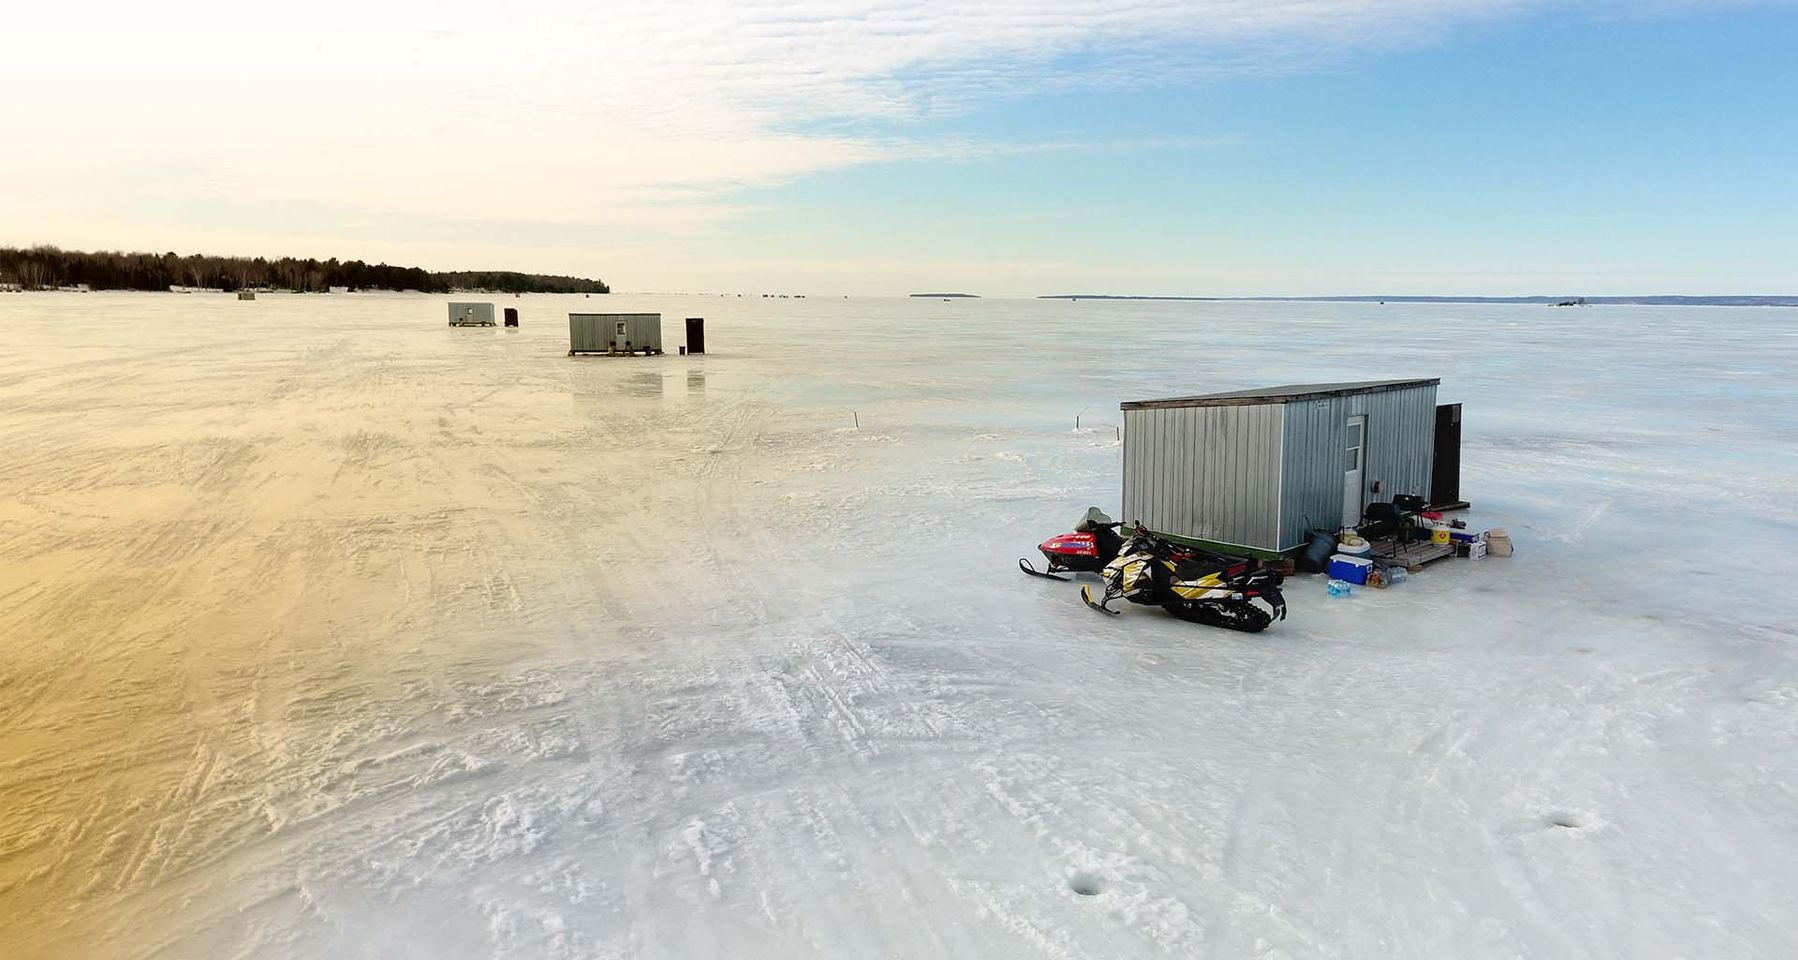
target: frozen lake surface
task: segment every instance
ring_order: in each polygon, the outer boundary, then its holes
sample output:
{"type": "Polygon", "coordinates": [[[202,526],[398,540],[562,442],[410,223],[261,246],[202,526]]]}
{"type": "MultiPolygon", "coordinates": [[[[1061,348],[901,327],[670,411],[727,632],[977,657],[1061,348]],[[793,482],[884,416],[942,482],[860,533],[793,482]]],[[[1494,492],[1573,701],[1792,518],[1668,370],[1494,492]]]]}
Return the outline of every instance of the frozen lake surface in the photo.
{"type": "Polygon", "coordinates": [[[0,957],[744,957],[1787,958],[1798,954],[1798,623],[1798,310],[1712,308],[522,297],[522,329],[448,329],[443,297],[0,294],[0,957]],[[1441,562],[1396,588],[1332,601],[1316,577],[1290,584],[1291,618],[1254,637],[1198,627],[1140,607],[1108,619],[1082,607],[1074,585],[1024,579],[1012,564],[1090,505],[1119,507],[1118,401],[1279,382],[1441,375],[1441,400],[1467,403],[1463,485],[1476,527],[1507,527],[1519,549],[1511,560],[1441,562]],[[619,360],[565,358],[569,309],[660,310],[673,345],[683,316],[707,316],[711,356],[619,360]]]}

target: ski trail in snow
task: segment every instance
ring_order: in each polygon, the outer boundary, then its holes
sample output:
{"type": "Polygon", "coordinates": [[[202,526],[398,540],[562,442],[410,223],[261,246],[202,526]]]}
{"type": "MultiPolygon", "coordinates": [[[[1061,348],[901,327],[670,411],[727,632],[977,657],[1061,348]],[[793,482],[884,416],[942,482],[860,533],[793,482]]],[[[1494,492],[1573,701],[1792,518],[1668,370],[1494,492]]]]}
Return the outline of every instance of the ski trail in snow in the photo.
{"type": "MultiPolygon", "coordinates": [[[[1792,607],[1772,546],[1790,539],[1792,341],[1783,314],[1621,310],[1560,328],[1512,307],[1392,308],[1163,304],[981,303],[978,350],[961,322],[919,326],[920,303],[730,307],[713,357],[570,361],[553,322],[569,301],[525,298],[526,326],[506,335],[446,330],[430,297],[268,298],[256,300],[0,297],[10,347],[0,358],[0,917],[0,956],[858,957],[1790,956],[1798,833],[1789,802],[1798,722],[1792,607]],[[1396,353],[1436,368],[1470,404],[1464,478],[1479,523],[1514,530],[1516,559],[1438,564],[1397,588],[1327,601],[1314,579],[1294,578],[1292,618],[1253,638],[1197,628],[1146,608],[1098,619],[1062,584],[1025,580],[1011,563],[1092,501],[1111,507],[1120,467],[1116,433],[1043,412],[1146,396],[1258,383],[1271,363],[1325,379],[1396,353]],[[1371,322],[1382,331],[1374,354],[1326,331],[1371,322]],[[1541,392],[1522,398],[1511,386],[1523,366],[1541,392]]],[[[692,299],[617,300],[680,315],[692,299]]]]}
{"type": "Polygon", "coordinates": [[[1605,499],[1596,504],[1581,520],[1563,532],[1546,534],[1544,538],[1570,544],[1580,542],[1591,528],[1603,518],[1609,511],[1612,501],[1605,499]]]}

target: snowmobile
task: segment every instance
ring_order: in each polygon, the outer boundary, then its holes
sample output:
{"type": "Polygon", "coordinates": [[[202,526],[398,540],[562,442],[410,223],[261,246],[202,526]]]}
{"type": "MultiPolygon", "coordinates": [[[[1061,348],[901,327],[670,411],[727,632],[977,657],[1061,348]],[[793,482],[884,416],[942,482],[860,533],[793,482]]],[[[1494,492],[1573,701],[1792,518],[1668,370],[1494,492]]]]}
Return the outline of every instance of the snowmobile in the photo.
{"type": "Polygon", "coordinates": [[[1082,599],[1093,609],[1115,615],[1121,611],[1110,609],[1108,603],[1121,597],[1133,603],[1159,606],[1180,619],[1247,632],[1261,632],[1275,619],[1285,618],[1286,607],[1280,587],[1283,577],[1276,571],[1261,568],[1256,561],[1185,550],[1151,534],[1139,521],[1132,535],[1100,574],[1103,585],[1102,597],[1095,600],[1089,586],[1082,585],[1082,599]],[[1251,602],[1257,598],[1266,603],[1271,613],[1251,602]]]}
{"type": "Polygon", "coordinates": [[[1124,541],[1116,531],[1123,523],[1112,520],[1097,507],[1090,507],[1072,533],[1057,535],[1041,543],[1038,548],[1046,560],[1047,571],[1038,571],[1027,559],[1019,558],[1019,569],[1029,575],[1066,582],[1070,577],[1056,575],[1064,571],[1099,574],[1117,555],[1124,541]]]}

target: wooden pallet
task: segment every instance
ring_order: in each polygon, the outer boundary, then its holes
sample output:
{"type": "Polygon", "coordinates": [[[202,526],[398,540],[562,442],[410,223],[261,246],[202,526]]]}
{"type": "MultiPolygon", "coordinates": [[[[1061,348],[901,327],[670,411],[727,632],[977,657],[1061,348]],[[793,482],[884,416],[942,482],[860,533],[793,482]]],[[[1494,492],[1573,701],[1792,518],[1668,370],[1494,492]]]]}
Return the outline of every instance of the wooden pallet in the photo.
{"type": "Polygon", "coordinates": [[[1436,543],[1428,541],[1412,541],[1378,540],[1373,543],[1370,558],[1377,562],[1392,565],[1401,565],[1414,570],[1425,564],[1454,555],[1453,543],[1436,543]]]}

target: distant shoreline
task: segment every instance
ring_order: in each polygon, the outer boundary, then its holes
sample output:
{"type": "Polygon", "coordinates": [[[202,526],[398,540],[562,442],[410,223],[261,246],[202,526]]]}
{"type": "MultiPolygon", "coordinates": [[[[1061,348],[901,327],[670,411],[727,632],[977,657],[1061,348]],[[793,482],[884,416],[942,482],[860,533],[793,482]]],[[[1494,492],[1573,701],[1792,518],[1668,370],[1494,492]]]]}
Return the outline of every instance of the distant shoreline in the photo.
{"type": "Polygon", "coordinates": [[[1675,295],[1559,297],[1541,296],[1493,297],[1469,296],[1329,296],[1283,297],[1279,296],[1227,297],[1065,294],[1040,296],[1036,299],[1055,300],[1102,300],[1224,302],[1337,302],[1360,303],[1446,303],[1491,304],[1594,305],[1754,306],[1798,307],[1798,295],[1714,296],[1695,296],[1675,295]]]}
{"type": "Polygon", "coordinates": [[[494,293],[610,293],[610,287],[599,279],[497,270],[428,271],[422,268],[349,260],[284,257],[279,258],[115,251],[76,251],[41,245],[27,248],[0,246],[0,290],[138,291],[183,293],[218,290],[290,290],[295,292],[418,291],[430,293],[482,290],[494,293]]]}

